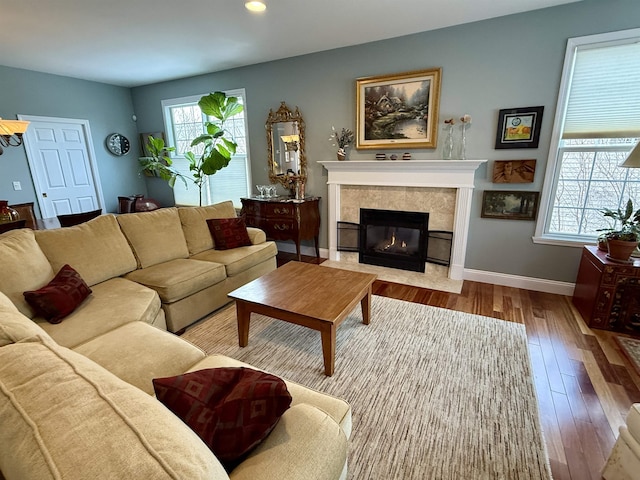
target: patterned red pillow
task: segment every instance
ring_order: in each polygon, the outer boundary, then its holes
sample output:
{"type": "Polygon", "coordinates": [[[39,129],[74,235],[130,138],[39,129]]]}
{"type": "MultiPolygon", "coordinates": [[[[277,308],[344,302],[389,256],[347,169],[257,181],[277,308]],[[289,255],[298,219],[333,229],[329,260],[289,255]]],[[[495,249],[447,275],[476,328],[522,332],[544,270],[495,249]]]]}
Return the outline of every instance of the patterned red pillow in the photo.
{"type": "Polygon", "coordinates": [[[208,446],[228,471],[234,468],[242,458],[261,442],[272,431],[282,414],[289,408],[292,399],[283,380],[273,375],[246,368],[212,368],[167,378],[153,379],[154,390],[158,399],[189,426],[208,446]]]}
{"type": "Polygon", "coordinates": [[[63,319],[75,310],[92,292],[92,291],[77,272],[68,264],[63,266],[54,278],[46,285],[35,291],[27,291],[23,293],[24,297],[37,314],[43,317],[52,324],[60,323],[63,319]]]}
{"type": "Polygon", "coordinates": [[[245,246],[251,245],[251,241],[243,218],[239,217],[234,218],[212,219],[208,219],[207,223],[215,244],[215,249],[222,250],[230,249],[245,246]]]}

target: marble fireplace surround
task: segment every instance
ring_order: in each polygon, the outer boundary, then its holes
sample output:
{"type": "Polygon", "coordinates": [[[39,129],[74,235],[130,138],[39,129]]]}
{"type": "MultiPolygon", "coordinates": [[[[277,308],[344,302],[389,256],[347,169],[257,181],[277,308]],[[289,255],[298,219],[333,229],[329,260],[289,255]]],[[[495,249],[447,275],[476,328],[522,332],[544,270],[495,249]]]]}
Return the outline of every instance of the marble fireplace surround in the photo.
{"type": "Polygon", "coordinates": [[[453,231],[452,251],[448,277],[454,280],[462,280],[464,268],[475,173],[476,169],[487,160],[426,160],[388,161],[330,161],[318,162],[328,170],[328,203],[329,259],[339,261],[341,252],[337,251],[337,221],[358,221],[354,213],[361,206],[353,204],[355,198],[366,198],[367,208],[377,208],[394,210],[429,211],[416,206],[416,199],[420,203],[438,205],[435,211],[430,211],[429,228],[433,230],[440,229],[453,231]],[[369,202],[376,198],[382,199],[379,205],[373,205],[369,202]]]}

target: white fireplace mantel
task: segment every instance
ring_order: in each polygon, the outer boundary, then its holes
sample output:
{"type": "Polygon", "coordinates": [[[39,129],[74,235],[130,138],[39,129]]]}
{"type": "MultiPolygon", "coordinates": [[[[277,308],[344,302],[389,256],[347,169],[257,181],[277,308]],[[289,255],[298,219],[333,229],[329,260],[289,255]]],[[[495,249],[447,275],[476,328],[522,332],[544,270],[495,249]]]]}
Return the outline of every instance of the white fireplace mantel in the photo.
{"type": "Polygon", "coordinates": [[[462,281],[465,258],[475,172],[479,166],[488,160],[413,160],[407,161],[399,160],[397,161],[330,161],[318,162],[328,170],[328,182],[329,204],[328,208],[329,242],[329,254],[331,260],[339,260],[340,255],[337,249],[337,223],[340,219],[340,185],[377,186],[394,186],[456,189],[456,201],[453,232],[453,240],[449,278],[462,281]]]}

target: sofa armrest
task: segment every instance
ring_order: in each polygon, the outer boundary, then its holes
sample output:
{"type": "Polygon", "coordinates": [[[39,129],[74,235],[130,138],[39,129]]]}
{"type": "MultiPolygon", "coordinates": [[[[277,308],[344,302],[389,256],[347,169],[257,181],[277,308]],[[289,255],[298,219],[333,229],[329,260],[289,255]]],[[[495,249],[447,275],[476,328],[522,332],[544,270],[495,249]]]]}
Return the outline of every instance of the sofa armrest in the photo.
{"type": "Polygon", "coordinates": [[[266,235],[264,231],[258,228],[252,227],[247,227],[247,231],[249,235],[252,245],[263,244],[266,240],[266,235]]]}
{"type": "Polygon", "coordinates": [[[230,474],[230,480],[252,480],[258,478],[272,478],[282,480],[339,480],[344,470],[347,458],[347,439],[341,428],[329,415],[317,408],[307,404],[298,404],[287,410],[267,438],[237,467],[230,474]]]}

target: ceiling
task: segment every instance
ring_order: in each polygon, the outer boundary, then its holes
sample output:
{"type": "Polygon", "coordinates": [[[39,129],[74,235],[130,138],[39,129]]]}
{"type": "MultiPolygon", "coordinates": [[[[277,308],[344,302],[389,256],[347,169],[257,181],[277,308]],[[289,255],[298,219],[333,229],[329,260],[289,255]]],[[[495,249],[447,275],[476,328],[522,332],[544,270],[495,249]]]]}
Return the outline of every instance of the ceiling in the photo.
{"type": "Polygon", "coordinates": [[[574,0],[397,0],[393,2],[386,0],[266,0],[268,8],[263,14],[251,14],[244,7],[243,0],[0,0],[0,65],[39,71],[129,87],[153,83],[389,38],[578,1],[574,0]]]}

